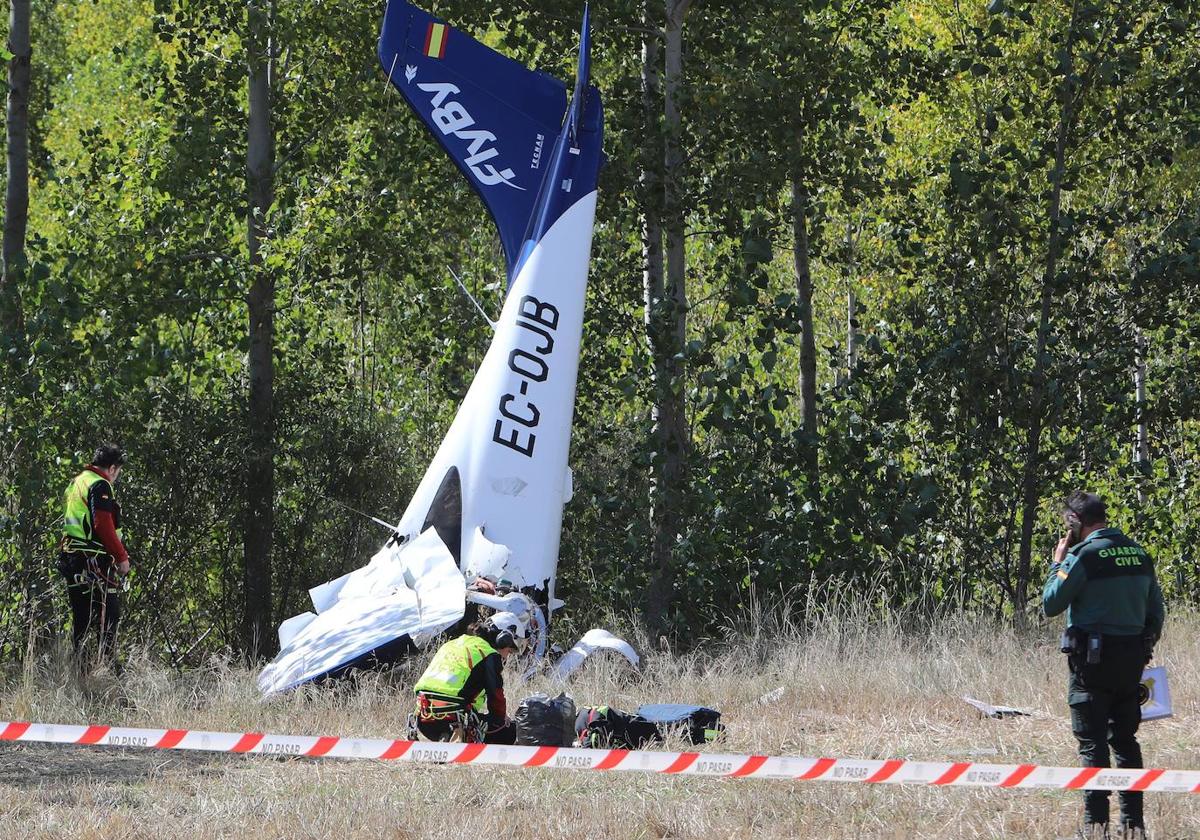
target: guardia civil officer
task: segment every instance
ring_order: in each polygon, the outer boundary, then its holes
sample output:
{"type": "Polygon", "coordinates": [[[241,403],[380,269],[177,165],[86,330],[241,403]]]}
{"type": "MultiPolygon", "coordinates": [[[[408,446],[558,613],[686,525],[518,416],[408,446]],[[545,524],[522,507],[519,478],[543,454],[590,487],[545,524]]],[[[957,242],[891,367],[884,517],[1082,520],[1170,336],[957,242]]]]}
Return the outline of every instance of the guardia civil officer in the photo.
{"type": "Polygon", "coordinates": [[[120,594],[124,577],[130,569],[128,554],[122,539],[121,507],[115,498],[114,487],[125,461],[125,454],[117,444],[105,443],[97,448],[90,464],[69,483],[64,495],[64,517],[60,556],[57,567],[64,578],[72,620],[74,649],[77,655],[91,628],[95,628],[99,639],[99,658],[110,661],[115,671],[120,671],[120,663],[115,657],[115,639],[121,611],[120,594]]]}
{"type": "MultiPolygon", "coordinates": [[[[1136,734],[1141,718],[1139,695],[1141,674],[1163,629],[1164,606],[1152,559],[1144,549],[1117,529],[1108,526],[1105,502],[1095,494],[1078,491],[1067,498],[1062,513],[1068,532],[1058,543],[1043,593],[1043,607],[1047,617],[1067,612],[1067,629],[1063,636],[1063,650],[1067,653],[1070,673],[1068,694],[1073,730],[1084,767],[1110,767],[1110,745],[1118,768],[1143,768],[1143,761],[1136,734]]],[[[1109,790],[1085,791],[1084,836],[1108,838],[1109,790]]],[[[1122,837],[1144,837],[1142,792],[1119,793],[1122,837]]]]}

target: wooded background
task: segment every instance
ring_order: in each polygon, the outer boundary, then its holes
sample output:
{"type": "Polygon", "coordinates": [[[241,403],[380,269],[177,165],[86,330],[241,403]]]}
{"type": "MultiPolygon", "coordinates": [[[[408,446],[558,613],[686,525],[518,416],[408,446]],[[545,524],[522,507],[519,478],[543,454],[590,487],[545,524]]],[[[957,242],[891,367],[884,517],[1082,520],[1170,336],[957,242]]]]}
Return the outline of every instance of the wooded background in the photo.
{"type": "MultiPolygon", "coordinates": [[[[1186,0],[760,0],[756,3],[597,0],[592,6],[595,81],[605,95],[607,130],[572,447],[576,494],[566,510],[558,580],[568,630],[615,609],[685,641],[712,631],[748,608],[832,583],[884,604],[974,610],[1024,620],[1034,614],[1063,494],[1078,486],[1104,494],[1117,523],[1150,548],[1171,601],[1200,597],[1194,545],[1200,542],[1200,4],[1186,0]]],[[[11,0],[0,354],[0,660],[13,661],[66,618],[54,567],[64,487],[102,439],[121,442],[131,457],[117,487],[135,567],[124,632],[178,665],[219,649],[270,655],[277,622],[308,607],[306,588],[364,564],[386,533],[330,499],[394,520],[404,508],[480,363],[491,332],[448,276],[452,268],[494,314],[505,287],[500,244],[475,195],[387,84],[374,52],[384,3],[312,0],[11,0]]],[[[445,1],[431,10],[502,52],[565,80],[572,80],[582,3],[445,1]]]]}

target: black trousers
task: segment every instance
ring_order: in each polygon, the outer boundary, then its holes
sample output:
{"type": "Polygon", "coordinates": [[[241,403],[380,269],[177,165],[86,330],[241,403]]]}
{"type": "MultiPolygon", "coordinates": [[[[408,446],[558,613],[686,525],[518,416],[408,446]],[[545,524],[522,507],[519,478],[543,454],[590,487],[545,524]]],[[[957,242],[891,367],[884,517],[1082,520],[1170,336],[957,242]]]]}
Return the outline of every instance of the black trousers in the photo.
{"type": "MultiPolygon", "coordinates": [[[[417,724],[418,729],[422,735],[432,741],[448,741],[453,737],[454,731],[458,724],[454,719],[428,720],[418,719],[417,724]]],[[[516,735],[514,722],[509,721],[496,728],[491,728],[485,719],[481,718],[477,720],[477,730],[486,732],[482,743],[510,745],[515,744],[516,735]]]]}
{"type": "MultiPolygon", "coordinates": [[[[1139,688],[1146,657],[1141,637],[1104,636],[1100,663],[1088,664],[1075,656],[1070,657],[1071,669],[1068,694],[1073,732],[1078,742],[1083,766],[1110,768],[1110,746],[1118,768],[1140,768],[1144,766],[1141,750],[1136,735],[1141,719],[1139,688]]],[[[1122,826],[1144,828],[1142,792],[1121,791],[1119,795],[1122,826]]],[[[1109,819],[1109,790],[1087,790],[1085,794],[1085,822],[1107,823],[1109,819]]]]}
{"type": "Polygon", "coordinates": [[[105,584],[89,576],[86,557],[79,554],[65,554],[60,558],[59,569],[64,579],[72,621],[72,635],[73,647],[77,654],[93,627],[98,635],[99,655],[102,660],[111,660],[115,651],[116,634],[121,614],[120,595],[105,584]]]}

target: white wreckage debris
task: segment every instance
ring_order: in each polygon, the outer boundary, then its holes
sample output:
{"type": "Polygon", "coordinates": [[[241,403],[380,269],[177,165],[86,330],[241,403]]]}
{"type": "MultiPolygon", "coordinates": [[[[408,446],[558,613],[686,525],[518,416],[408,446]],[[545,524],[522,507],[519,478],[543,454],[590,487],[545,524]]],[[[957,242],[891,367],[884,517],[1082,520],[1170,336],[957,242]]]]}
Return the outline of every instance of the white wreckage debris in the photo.
{"type": "Polygon", "coordinates": [[[467,593],[465,580],[454,559],[433,528],[404,546],[389,542],[366,566],[309,590],[315,613],[307,612],[284,621],[279,628],[280,653],[258,676],[259,691],[267,695],[287,690],[320,677],[334,677],[367,664],[365,658],[373,656],[381,662],[390,660],[387,653],[379,650],[386,645],[399,642],[397,655],[412,647],[401,639],[417,645],[450,628],[463,618],[467,593]]]}
{"type": "Polygon", "coordinates": [[[782,685],[760,696],[756,702],[762,705],[771,705],[781,700],[786,693],[786,687],[782,685]]]}
{"type": "Polygon", "coordinates": [[[559,679],[565,679],[580,667],[588,657],[599,650],[612,650],[622,655],[637,670],[641,659],[631,645],[603,629],[595,628],[590,630],[569,650],[564,654],[554,666],[553,675],[559,679]]]}
{"type": "MultiPolygon", "coordinates": [[[[258,677],[264,695],[396,660],[463,621],[470,603],[513,614],[529,633],[535,657],[544,655],[548,617],[564,604],[554,596],[563,510],[574,486],[568,461],[603,137],[603,106],[599,91],[590,84],[590,29],[586,9],[580,37],[578,72],[573,92],[546,73],[530,70],[403,0],[388,0],[377,53],[391,84],[478,193],[495,224],[506,259],[507,291],[489,348],[448,431],[387,544],[364,567],[310,590],[314,610],[286,620],[279,628],[281,653],[258,677]],[[536,141],[540,165],[528,168],[483,163],[504,149],[531,148],[536,141]],[[480,577],[508,581],[513,591],[494,595],[466,585],[480,577]],[[439,32],[441,49],[430,52],[426,35],[439,32]],[[465,130],[486,115],[487,130],[465,130]]],[[[636,663],[632,648],[604,631],[592,631],[577,645],[579,662],[596,646],[617,649],[636,663]]]]}
{"type": "MultiPolygon", "coordinates": [[[[502,619],[517,639],[526,639],[535,662],[531,675],[546,655],[546,620],[541,609],[521,592],[496,594],[469,589],[450,552],[432,528],[406,545],[390,543],[378,552],[366,566],[310,590],[314,610],[284,621],[279,628],[280,654],[258,675],[258,687],[265,696],[287,690],[314,680],[339,677],[355,669],[387,665],[415,647],[422,648],[463,619],[469,602],[494,610],[493,620],[502,619]]],[[[555,665],[552,674],[565,680],[596,650],[613,650],[625,657],[636,670],[640,657],[627,642],[598,627],[587,632],[555,665]]]]}
{"type": "Polygon", "coordinates": [[[1031,716],[1030,712],[1013,707],[1000,705],[992,705],[965,695],[961,698],[967,703],[976,709],[984,716],[997,719],[1016,716],[1031,716]]]}

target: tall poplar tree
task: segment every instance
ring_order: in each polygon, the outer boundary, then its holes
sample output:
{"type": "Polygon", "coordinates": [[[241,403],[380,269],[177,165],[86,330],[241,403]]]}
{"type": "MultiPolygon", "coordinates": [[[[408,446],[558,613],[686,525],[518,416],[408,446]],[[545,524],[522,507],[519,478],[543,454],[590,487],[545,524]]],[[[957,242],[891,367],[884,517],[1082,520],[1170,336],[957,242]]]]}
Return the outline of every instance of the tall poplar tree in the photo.
{"type": "Polygon", "coordinates": [[[27,258],[25,253],[29,203],[29,158],[28,113],[31,71],[30,0],[10,0],[8,53],[8,88],[6,130],[7,148],[7,171],[2,263],[0,270],[0,334],[11,336],[14,341],[22,328],[21,283],[27,258]]]}
{"type": "Polygon", "coordinates": [[[692,0],[666,0],[663,16],[656,15],[647,0],[647,33],[643,48],[643,99],[647,137],[642,182],[645,193],[643,243],[646,320],[653,367],[653,483],[650,504],[651,526],[650,564],[651,576],[643,613],[649,626],[662,629],[673,600],[676,546],[681,536],[690,434],[686,412],[683,354],[687,331],[687,273],[684,235],[686,214],[681,102],[684,70],[683,61],[684,27],[692,0]]]}
{"type": "Polygon", "coordinates": [[[274,352],[275,282],[273,270],[263,262],[263,243],[269,238],[275,161],[272,119],[272,94],[274,65],[272,29],[275,0],[249,0],[247,7],[248,115],[247,152],[247,241],[250,284],[247,296],[249,343],[248,456],[246,462],[246,518],[244,552],[244,601],[242,622],[245,650],[254,659],[272,648],[272,566],[275,492],[274,397],[274,352]]]}

